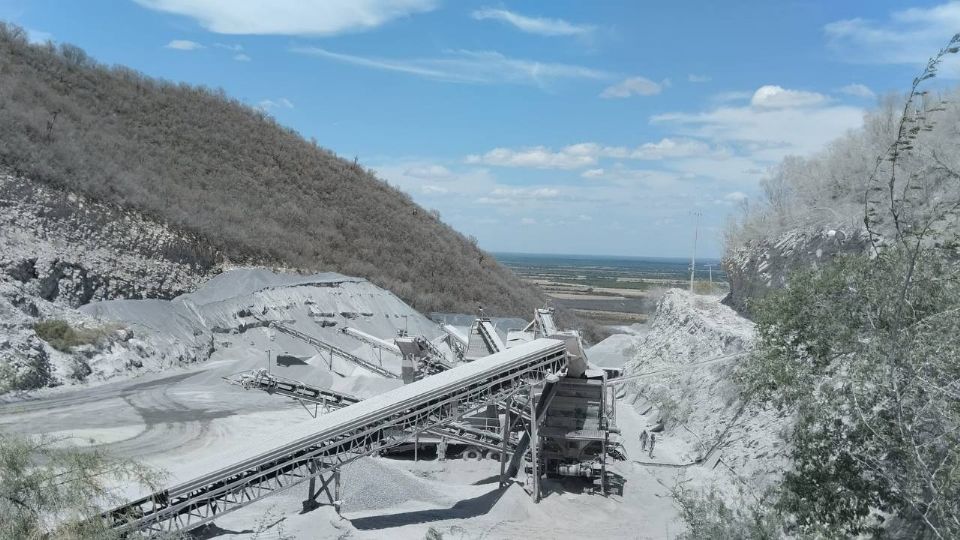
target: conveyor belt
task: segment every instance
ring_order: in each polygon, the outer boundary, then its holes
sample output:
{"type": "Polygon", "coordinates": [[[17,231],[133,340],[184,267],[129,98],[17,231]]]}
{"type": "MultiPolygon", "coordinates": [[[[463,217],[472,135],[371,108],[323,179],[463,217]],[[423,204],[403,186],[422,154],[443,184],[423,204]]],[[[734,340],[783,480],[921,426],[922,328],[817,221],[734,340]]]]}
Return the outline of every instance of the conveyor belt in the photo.
{"type": "Polygon", "coordinates": [[[490,351],[494,353],[505,350],[506,348],[496,331],[493,324],[489,320],[478,320],[477,327],[479,333],[483,339],[490,351]]]}
{"type": "Polygon", "coordinates": [[[451,339],[459,343],[462,347],[466,347],[468,344],[468,337],[460,332],[457,328],[451,325],[447,324],[442,324],[441,328],[451,339]]]}
{"type": "Polygon", "coordinates": [[[240,373],[230,377],[223,377],[228,382],[249,389],[257,389],[272,394],[276,394],[316,404],[328,409],[341,408],[359,402],[360,398],[347,394],[306,384],[299,381],[274,375],[261,368],[261,369],[240,373]]]}
{"type": "Polygon", "coordinates": [[[541,337],[552,336],[558,333],[558,329],[554,319],[553,311],[550,309],[537,309],[535,313],[535,320],[541,337]]]}
{"type": "Polygon", "coordinates": [[[340,331],[363,342],[375,348],[387,351],[396,355],[402,355],[399,347],[395,344],[354,328],[348,327],[343,327],[340,331]]]}
{"type": "Polygon", "coordinates": [[[414,434],[446,426],[488,405],[505,400],[519,389],[542,381],[565,366],[566,354],[563,341],[540,339],[418,381],[318,417],[316,433],[184,483],[155,493],[104,514],[118,532],[150,535],[172,531],[185,531],[211,521],[221,514],[235,510],[275,493],[280,492],[360,458],[405,442],[414,434]]]}
{"type": "MultiPolygon", "coordinates": [[[[229,383],[248,389],[257,389],[272,394],[282,395],[303,402],[308,402],[320,406],[326,412],[345,407],[361,401],[358,397],[348,394],[307,384],[303,382],[274,375],[262,369],[243,372],[223,379],[229,383]]],[[[448,438],[463,444],[471,444],[491,450],[499,451],[502,447],[502,435],[497,424],[493,429],[474,426],[469,421],[452,423],[448,425],[431,429],[429,433],[448,438]]]]}
{"type": "Polygon", "coordinates": [[[326,350],[332,355],[337,355],[362,367],[372,372],[388,378],[398,378],[401,376],[374,363],[334,346],[319,340],[284,324],[274,321],[270,321],[270,326],[277,330],[302,340],[312,345],[320,350],[326,350]]]}
{"type": "Polygon", "coordinates": [[[424,337],[423,340],[423,348],[428,352],[431,357],[433,362],[441,369],[448,369],[454,366],[447,360],[447,359],[443,353],[434,342],[424,337]]]}

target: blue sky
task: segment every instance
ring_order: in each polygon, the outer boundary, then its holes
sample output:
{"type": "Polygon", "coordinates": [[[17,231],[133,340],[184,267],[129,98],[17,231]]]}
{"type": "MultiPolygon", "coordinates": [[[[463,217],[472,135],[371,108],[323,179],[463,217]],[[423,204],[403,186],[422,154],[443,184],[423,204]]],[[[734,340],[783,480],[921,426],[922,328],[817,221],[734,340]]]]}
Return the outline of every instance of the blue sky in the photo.
{"type": "MultiPolygon", "coordinates": [[[[221,88],[343,156],[359,161],[492,251],[665,256],[687,256],[692,244],[694,212],[702,213],[701,256],[718,256],[722,249],[722,224],[744,199],[757,198],[763,177],[786,155],[814,153],[828,141],[861,124],[862,115],[885,93],[904,90],[925,59],[960,29],[960,2],[828,1],[524,2],[429,0],[117,0],[0,0],[0,18],[27,28],[33,40],[74,43],[105,64],[125,64],[155,77],[221,88]]],[[[960,72],[948,65],[948,79],[960,72]]]]}

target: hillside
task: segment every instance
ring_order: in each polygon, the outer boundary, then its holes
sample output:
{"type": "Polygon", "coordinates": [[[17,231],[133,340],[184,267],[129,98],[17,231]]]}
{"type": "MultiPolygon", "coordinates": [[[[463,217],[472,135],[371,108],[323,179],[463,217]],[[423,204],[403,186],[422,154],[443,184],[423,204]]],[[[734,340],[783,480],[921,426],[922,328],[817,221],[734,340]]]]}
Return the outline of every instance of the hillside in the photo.
{"type": "Polygon", "coordinates": [[[217,91],[153,79],[125,67],[102,67],[75,46],[29,45],[22,29],[0,24],[0,167],[20,180],[39,183],[66,194],[78,194],[98,204],[135,212],[184,238],[190,238],[191,249],[176,256],[180,264],[211,267],[210,254],[216,254],[217,261],[285,267],[308,271],[334,271],[364,278],[397,294],[419,311],[473,311],[479,302],[491,314],[522,314],[543,302],[539,292],[523,284],[471,241],[358,164],[340,158],[279,124],[267,115],[217,91]]]}
{"type": "MultiPolygon", "coordinates": [[[[870,235],[864,228],[865,194],[870,193],[870,207],[881,214],[891,209],[882,197],[875,201],[877,191],[885,193],[890,159],[878,160],[878,156],[886,156],[895,140],[902,112],[902,97],[890,96],[865,116],[864,127],[832,142],[819,153],[805,158],[793,157],[786,158],[763,184],[763,194],[727,226],[723,265],[731,284],[730,303],[740,311],[748,311],[747,302],[785,285],[790,272],[829,262],[835,255],[864,253],[871,244],[870,235]]],[[[956,144],[956,127],[960,121],[959,91],[952,90],[935,94],[931,90],[915,115],[930,119],[898,158],[896,192],[921,194],[919,199],[896,202],[902,215],[908,208],[923,213],[960,199],[960,189],[952,180],[960,169],[960,153],[956,144]],[[911,188],[906,179],[915,180],[911,188]]],[[[933,223],[930,237],[939,239],[945,248],[956,249],[945,238],[960,225],[953,216],[933,223]]],[[[879,246],[887,244],[897,234],[892,221],[876,219],[872,224],[873,241],[879,246]]]]}
{"type": "MultiPolygon", "coordinates": [[[[728,229],[725,263],[732,288],[728,302],[753,317],[757,337],[752,351],[734,373],[742,400],[772,406],[793,419],[782,433],[788,462],[780,482],[749,504],[749,511],[732,512],[722,504],[689,520],[692,537],[801,537],[954,538],[960,535],[960,498],[957,394],[960,341],[956,314],[960,308],[960,163],[957,140],[960,111],[956,91],[923,83],[936,77],[942,60],[960,51],[960,33],[926,63],[904,98],[892,98],[866,117],[863,128],[829,144],[821,153],[807,158],[788,158],[764,185],[765,196],[728,229]]],[[[710,505],[710,495],[684,504],[689,515],[710,505]]]]}

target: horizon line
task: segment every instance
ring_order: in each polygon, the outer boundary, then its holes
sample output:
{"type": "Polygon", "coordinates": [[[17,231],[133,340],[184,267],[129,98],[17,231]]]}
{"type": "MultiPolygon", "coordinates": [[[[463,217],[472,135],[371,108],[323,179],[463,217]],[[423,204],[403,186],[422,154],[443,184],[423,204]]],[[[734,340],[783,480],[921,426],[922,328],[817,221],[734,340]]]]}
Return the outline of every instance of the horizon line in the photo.
{"type": "MultiPolygon", "coordinates": [[[[525,255],[546,256],[569,257],[594,257],[615,258],[638,259],[664,259],[689,260],[690,256],[661,256],[639,255],[623,255],[601,254],[558,253],[532,252],[502,251],[494,250],[488,250],[488,252],[494,255],[502,254],[503,255],[525,255]]],[[[697,259],[702,260],[721,261],[723,257],[702,256],[697,259]]]]}

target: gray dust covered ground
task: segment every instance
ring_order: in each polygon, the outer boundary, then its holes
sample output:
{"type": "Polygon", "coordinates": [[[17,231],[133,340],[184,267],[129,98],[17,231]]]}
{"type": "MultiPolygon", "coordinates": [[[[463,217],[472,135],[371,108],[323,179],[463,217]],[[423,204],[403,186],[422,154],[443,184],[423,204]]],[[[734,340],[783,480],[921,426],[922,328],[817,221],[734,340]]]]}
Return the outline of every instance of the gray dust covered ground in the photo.
{"type": "MultiPolygon", "coordinates": [[[[604,496],[590,494],[578,480],[545,481],[543,501],[533,504],[523,473],[504,489],[498,486],[499,463],[492,460],[363,458],[344,468],[342,513],[328,506],[301,513],[306,487],[298,487],[219,518],[203,535],[209,538],[424,538],[431,526],[448,538],[672,538],[683,530],[669,492],[677,484],[705,486],[717,483],[766,482],[775,466],[764,467],[778,452],[773,435],[780,424],[762,411],[742,411],[726,379],[730,365],[724,358],[749,347],[753,329],[713,298],[669,292],[649,330],[615,335],[588,352],[599,366],[625,366],[627,374],[662,373],[657,379],[639,378],[621,388],[616,416],[629,459],[614,463],[612,471],[622,479],[623,489],[604,496]],[[639,449],[638,434],[666,416],[670,417],[653,458],[639,449]],[[685,401],[692,409],[679,417],[674,409],[685,401]]],[[[368,398],[401,384],[325,358],[309,345],[258,322],[258,318],[277,320],[399,372],[399,361],[338,330],[346,325],[386,339],[402,328],[432,338],[442,335],[438,326],[386,292],[366,282],[333,274],[294,276],[249,269],[222,273],[196,292],[168,301],[97,301],[82,309],[91,318],[122,323],[157,348],[165,342],[211,343],[210,360],[182,367],[163,366],[138,378],[115,378],[95,385],[48,389],[0,405],[0,430],[65,437],[74,444],[95,445],[168,472],[167,483],[181,482],[231,463],[235,458],[308,435],[315,420],[297,402],[224,383],[222,377],[266,365],[266,351],[293,357],[271,369],[282,375],[368,398]]],[[[126,485],[122,494],[131,498],[141,491],[126,485]]]]}

